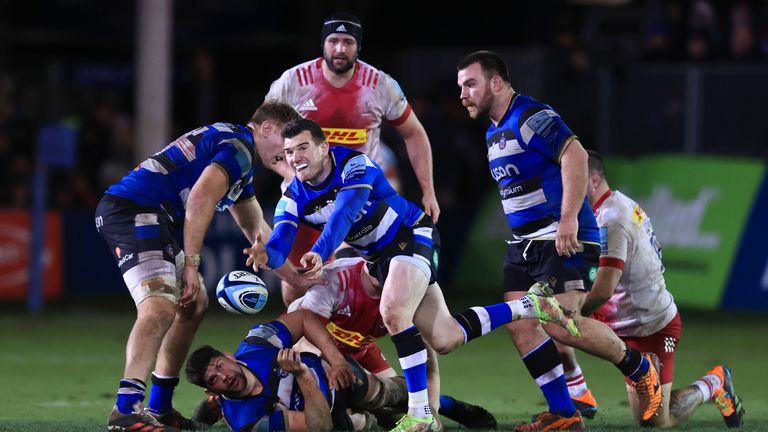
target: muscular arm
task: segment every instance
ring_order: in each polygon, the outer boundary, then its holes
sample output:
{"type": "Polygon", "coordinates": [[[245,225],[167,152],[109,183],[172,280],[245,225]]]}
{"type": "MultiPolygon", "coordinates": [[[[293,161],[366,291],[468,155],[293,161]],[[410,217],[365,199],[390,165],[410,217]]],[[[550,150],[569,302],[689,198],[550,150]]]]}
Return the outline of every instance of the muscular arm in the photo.
{"type": "Polygon", "coordinates": [[[578,140],[574,139],[568,145],[560,158],[563,194],[561,206],[561,217],[556,236],[556,248],[559,254],[569,256],[576,252],[579,248],[577,239],[578,227],[578,214],[583,204],[587,189],[588,171],[587,165],[588,155],[578,140]]]}
{"type": "Polygon", "coordinates": [[[264,220],[262,209],[256,198],[242,203],[237,203],[229,208],[230,213],[238,225],[245,236],[252,245],[255,242],[256,234],[261,233],[263,238],[268,238],[271,233],[271,229],[264,220]]]}
{"type": "Polygon", "coordinates": [[[322,323],[311,311],[301,308],[295,311],[281,315],[278,319],[286,325],[290,332],[294,341],[298,341],[302,337],[306,337],[307,340],[320,350],[324,359],[326,359],[331,366],[331,370],[328,377],[332,388],[346,388],[353,380],[352,373],[344,357],[335,345],[331,336],[322,323]]]}
{"type": "Polygon", "coordinates": [[[596,311],[606,302],[611,298],[622,274],[622,270],[614,267],[606,266],[600,266],[591,290],[587,295],[581,310],[581,314],[588,317],[596,311]]]}
{"type": "Polygon", "coordinates": [[[423,196],[422,201],[426,213],[432,217],[433,222],[437,223],[440,212],[439,206],[436,200],[433,179],[433,166],[431,146],[427,135],[423,127],[414,113],[412,112],[405,121],[395,127],[404,140],[410,161],[421,188],[423,196]]]}
{"type": "Polygon", "coordinates": [[[186,204],[184,227],[184,251],[186,255],[200,254],[205,234],[214,214],[217,202],[227,193],[228,181],[227,174],[218,165],[209,165],[203,172],[190,191],[186,204]]]}

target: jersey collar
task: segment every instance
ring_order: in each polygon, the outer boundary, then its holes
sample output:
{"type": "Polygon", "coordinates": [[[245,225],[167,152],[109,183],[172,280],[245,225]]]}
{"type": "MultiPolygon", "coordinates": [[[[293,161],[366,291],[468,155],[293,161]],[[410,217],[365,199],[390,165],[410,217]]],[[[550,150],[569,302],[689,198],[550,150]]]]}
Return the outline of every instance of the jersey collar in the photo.
{"type": "Polygon", "coordinates": [[[609,189],[609,190],[604,193],[595,203],[592,207],[593,213],[596,213],[599,208],[607,198],[611,195],[612,195],[613,191],[609,189]]]}

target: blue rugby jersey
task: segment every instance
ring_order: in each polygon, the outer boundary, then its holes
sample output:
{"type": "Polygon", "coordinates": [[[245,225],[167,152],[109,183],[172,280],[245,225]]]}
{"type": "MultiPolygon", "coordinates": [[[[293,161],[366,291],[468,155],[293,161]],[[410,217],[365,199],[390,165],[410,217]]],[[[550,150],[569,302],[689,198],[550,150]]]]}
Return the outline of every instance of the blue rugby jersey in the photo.
{"type": "MultiPolygon", "coordinates": [[[[242,399],[229,399],[225,397],[220,397],[222,412],[227,423],[233,431],[240,431],[260,421],[268,420],[270,431],[278,431],[286,429],[281,411],[285,410],[304,411],[304,398],[293,375],[284,371],[277,366],[276,357],[281,348],[287,348],[293,346],[293,340],[286,326],[277,320],[268,323],[254,326],[240,345],[234,355],[237,360],[245,364],[256,376],[265,388],[260,394],[242,399]]],[[[333,393],[329,386],[320,358],[312,354],[303,353],[300,358],[310,369],[321,391],[332,408],[333,405],[333,393]]]]}
{"type": "MultiPolygon", "coordinates": [[[[575,136],[562,119],[552,108],[528,96],[517,94],[513,99],[510,107],[497,126],[491,124],[486,133],[486,141],[491,174],[499,187],[503,209],[510,227],[517,238],[554,238],[560,218],[563,191],[562,186],[560,159],[567,145],[575,136]]],[[[581,241],[599,243],[599,234],[594,216],[585,197],[578,215],[579,229],[577,238],[581,241]]]]}
{"type": "Polygon", "coordinates": [[[268,265],[274,269],[283,264],[292,246],[299,221],[323,232],[311,250],[318,253],[325,261],[344,240],[368,258],[373,257],[391,242],[400,228],[414,226],[424,215],[424,211],[395,192],[378,166],[365,154],[342,147],[337,146],[329,149],[333,165],[331,173],[323,183],[315,187],[294,178],[276,207],[274,218],[274,230],[267,244],[269,259],[268,265]]]}
{"type": "Polygon", "coordinates": [[[144,161],[120,181],[107,189],[106,193],[128,199],[138,204],[162,207],[177,224],[183,221],[186,201],[191,189],[206,167],[211,164],[216,164],[226,172],[229,181],[227,193],[218,202],[216,210],[223,211],[234,203],[254,198],[253,177],[254,142],[250,130],[244,126],[225,123],[216,123],[193,130],[183,135],[154,155],[144,161]]]}

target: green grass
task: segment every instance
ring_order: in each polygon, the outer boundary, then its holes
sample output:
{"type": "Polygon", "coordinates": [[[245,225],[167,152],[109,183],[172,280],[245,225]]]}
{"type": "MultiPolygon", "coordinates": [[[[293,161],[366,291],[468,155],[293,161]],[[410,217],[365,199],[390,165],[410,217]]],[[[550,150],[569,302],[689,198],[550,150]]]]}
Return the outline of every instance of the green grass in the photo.
{"type": "MultiPolygon", "coordinates": [[[[115,304],[86,307],[51,306],[41,316],[32,316],[7,308],[0,312],[0,431],[85,431],[104,430],[106,418],[113,404],[124,361],[124,345],[134,318],[132,309],[125,309],[125,298],[115,304]]],[[[675,387],[687,386],[714,364],[726,359],[732,369],[736,388],[745,401],[747,412],[744,430],[753,431],[765,430],[768,423],[768,396],[763,364],[768,356],[768,324],[763,315],[742,313],[683,313],[683,334],[676,360],[675,387]]],[[[484,406],[495,414],[503,430],[547,408],[540,393],[528,374],[504,331],[497,331],[440,359],[443,393],[484,406]]],[[[639,430],[632,423],[621,374],[606,362],[581,354],[579,358],[589,385],[600,403],[600,411],[595,419],[587,422],[589,429],[595,431],[639,430]]],[[[226,314],[214,305],[202,326],[193,346],[208,343],[225,350],[232,350],[255,320],[226,314]]],[[[707,431],[721,430],[725,427],[714,405],[708,404],[699,409],[689,421],[676,430],[707,431]]],[[[175,406],[187,415],[203,396],[202,390],[184,382],[176,391],[175,406]]],[[[390,360],[396,359],[391,343],[385,337],[381,345],[390,360]]],[[[258,316],[261,320],[271,318],[275,310],[258,316]]],[[[446,420],[448,430],[459,429],[456,425],[446,420]]]]}

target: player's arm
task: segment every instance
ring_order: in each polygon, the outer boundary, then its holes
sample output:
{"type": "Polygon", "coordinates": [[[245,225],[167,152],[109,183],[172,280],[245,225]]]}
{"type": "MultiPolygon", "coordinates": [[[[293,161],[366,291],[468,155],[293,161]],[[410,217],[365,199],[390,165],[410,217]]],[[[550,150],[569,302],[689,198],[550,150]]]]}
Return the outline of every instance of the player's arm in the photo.
{"type": "Polygon", "coordinates": [[[230,213],[235,221],[238,225],[245,236],[251,244],[255,243],[257,234],[261,233],[262,237],[267,238],[271,233],[271,229],[264,219],[262,209],[258,201],[254,197],[244,202],[238,202],[229,208],[230,213]]]}
{"type": "Polygon", "coordinates": [[[298,341],[301,337],[305,337],[311,343],[321,351],[323,357],[331,366],[331,370],[328,375],[329,383],[332,388],[340,389],[348,387],[353,381],[353,377],[352,372],[344,357],[335,345],[331,336],[323,324],[314,313],[306,309],[299,308],[295,311],[281,315],[278,319],[288,328],[294,341],[298,341]]]}
{"type": "Polygon", "coordinates": [[[288,411],[287,421],[285,427],[286,431],[330,431],[334,427],[331,417],[330,408],[314,376],[309,369],[301,360],[299,352],[289,349],[280,349],[277,358],[278,365],[286,372],[293,374],[304,398],[304,412],[288,411]]]}
{"type": "Polygon", "coordinates": [[[573,138],[567,143],[560,160],[563,192],[561,207],[561,216],[556,235],[556,249],[559,255],[570,256],[576,253],[580,248],[578,241],[578,215],[583,205],[587,190],[588,170],[588,155],[577,138],[573,138]]]}
{"type": "Polygon", "coordinates": [[[190,259],[189,266],[186,261],[183,276],[184,290],[179,302],[181,306],[190,302],[195,296],[200,287],[200,282],[198,278],[198,269],[192,258],[200,255],[205,234],[212,219],[217,203],[226,193],[228,186],[228,176],[222,167],[216,164],[211,164],[205,168],[198,180],[194,184],[187,199],[185,213],[184,228],[183,232],[185,260],[190,259]]]}
{"type": "Polygon", "coordinates": [[[411,165],[420,185],[422,192],[422,203],[424,207],[425,213],[432,217],[433,222],[437,223],[440,213],[440,209],[436,199],[433,178],[433,164],[431,146],[426,132],[415,113],[411,112],[405,121],[394,126],[404,140],[411,165]]]}
{"type": "Polygon", "coordinates": [[[587,295],[581,310],[581,315],[589,317],[611,298],[623,272],[622,270],[616,267],[601,265],[598,269],[596,277],[591,290],[587,295]]]}
{"type": "Polygon", "coordinates": [[[342,242],[348,233],[357,215],[363,207],[371,192],[371,186],[367,184],[355,184],[345,187],[337,194],[333,212],[325,226],[320,236],[310,251],[318,254],[322,262],[326,261],[329,257],[342,242]]]}

